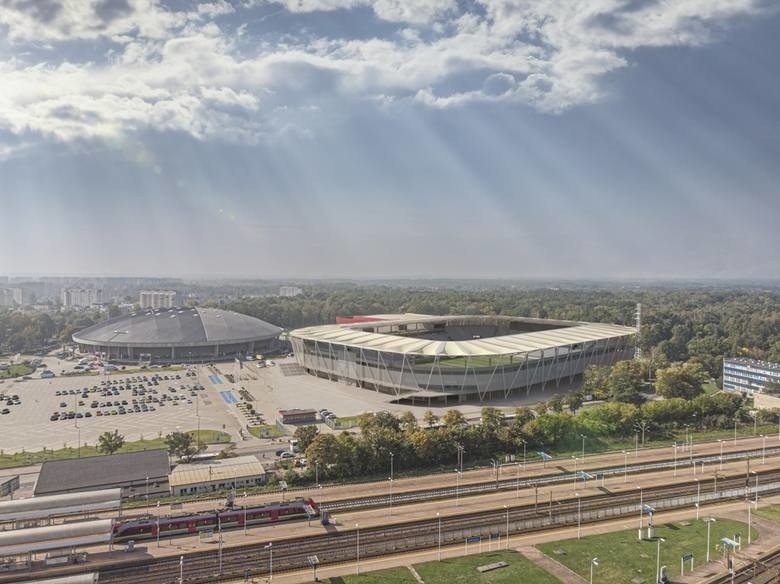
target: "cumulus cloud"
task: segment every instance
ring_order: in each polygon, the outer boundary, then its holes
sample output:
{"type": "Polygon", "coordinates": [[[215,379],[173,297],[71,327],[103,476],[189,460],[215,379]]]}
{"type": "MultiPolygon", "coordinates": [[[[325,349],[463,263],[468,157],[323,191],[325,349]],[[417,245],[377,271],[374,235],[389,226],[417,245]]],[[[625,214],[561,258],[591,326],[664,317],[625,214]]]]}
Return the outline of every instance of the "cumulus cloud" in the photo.
{"type": "MultiPolygon", "coordinates": [[[[403,100],[421,107],[452,108],[475,102],[514,104],[533,107],[543,112],[558,112],[601,99],[604,76],[630,64],[633,50],[644,47],[697,46],[711,41],[713,33],[737,17],[752,16],[767,8],[762,0],[479,0],[469,5],[450,0],[219,0],[185,3],[188,8],[176,10],[162,0],[0,0],[0,27],[17,53],[0,63],[0,136],[42,136],[65,142],[88,138],[117,139],[140,130],[181,131],[202,140],[214,138],[253,142],[271,130],[311,135],[295,114],[346,100],[363,100],[384,108],[403,100]],[[317,30],[316,12],[367,9],[388,26],[376,27],[376,34],[350,37],[348,29],[335,36],[331,29],[317,30]],[[109,43],[109,49],[99,57],[58,57],[58,44],[98,40],[109,43]],[[251,22],[264,22],[273,8],[307,19],[304,25],[257,33],[251,22]],[[41,42],[53,45],[46,58],[25,57],[41,42]]],[[[0,155],[12,148],[6,140],[0,155]]]]}

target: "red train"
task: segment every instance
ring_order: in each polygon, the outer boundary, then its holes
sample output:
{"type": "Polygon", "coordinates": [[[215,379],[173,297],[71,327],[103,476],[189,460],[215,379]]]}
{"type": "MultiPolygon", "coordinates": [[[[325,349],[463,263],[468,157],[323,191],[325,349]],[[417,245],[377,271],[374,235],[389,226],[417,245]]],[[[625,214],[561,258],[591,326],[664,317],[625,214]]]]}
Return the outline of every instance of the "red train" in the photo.
{"type": "Polygon", "coordinates": [[[158,528],[160,537],[195,534],[201,531],[236,528],[246,525],[255,525],[295,519],[309,519],[319,515],[319,508],[313,499],[297,499],[283,503],[275,503],[254,507],[226,509],[180,516],[149,517],[118,522],[113,527],[113,542],[158,538],[158,528]]]}

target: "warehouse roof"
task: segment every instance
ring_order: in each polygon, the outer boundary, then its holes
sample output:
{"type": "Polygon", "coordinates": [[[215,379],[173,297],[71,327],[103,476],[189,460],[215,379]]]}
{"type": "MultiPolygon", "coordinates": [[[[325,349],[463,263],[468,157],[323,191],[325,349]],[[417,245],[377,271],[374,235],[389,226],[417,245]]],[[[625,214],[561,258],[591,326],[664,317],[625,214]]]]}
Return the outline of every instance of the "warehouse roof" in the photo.
{"type": "Polygon", "coordinates": [[[44,461],[35,488],[35,496],[125,485],[142,483],[148,477],[155,480],[168,475],[170,467],[167,449],[150,450],[64,460],[44,461]]]}
{"type": "Polygon", "coordinates": [[[265,476],[266,472],[264,468],[255,456],[241,456],[233,458],[197,463],[177,465],[169,477],[169,483],[172,487],[205,483],[217,481],[228,481],[239,478],[265,476]]]}
{"type": "Polygon", "coordinates": [[[191,345],[260,340],[276,338],[282,329],[259,319],[243,314],[219,309],[195,307],[196,308],[180,308],[145,310],[111,319],[84,329],[73,335],[74,342],[90,344],[138,345],[175,344],[191,345]]]}
{"type": "MultiPolygon", "coordinates": [[[[325,342],[392,353],[447,357],[512,354],[532,352],[581,343],[637,334],[635,328],[617,325],[567,321],[547,321],[558,327],[547,330],[512,334],[461,341],[440,341],[401,335],[366,331],[364,323],[349,325],[328,325],[303,328],[290,332],[292,337],[314,341],[325,342]]],[[[543,319],[526,319],[518,317],[482,317],[468,316],[424,317],[415,314],[414,317],[376,323],[369,323],[384,327],[390,327],[395,324],[406,326],[413,322],[426,323],[453,321],[458,319],[477,320],[484,318],[521,321],[536,324],[543,323],[543,319]]]]}

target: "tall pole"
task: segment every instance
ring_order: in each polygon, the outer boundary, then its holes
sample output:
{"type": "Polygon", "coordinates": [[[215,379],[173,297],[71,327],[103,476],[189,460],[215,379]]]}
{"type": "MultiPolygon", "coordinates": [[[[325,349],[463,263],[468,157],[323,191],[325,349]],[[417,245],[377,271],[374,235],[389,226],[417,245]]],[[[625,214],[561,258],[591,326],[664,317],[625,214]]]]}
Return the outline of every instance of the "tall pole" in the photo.
{"type": "Polygon", "coordinates": [[[508,549],[509,541],[509,515],[508,506],[504,505],[506,517],[506,537],[505,548],[508,549]]]}
{"type": "Polygon", "coordinates": [[[578,501],[578,516],[577,535],[577,539],[579,540],[581,536],[581,498],[579,494],[575,493],[577,497],[578,501]]]}
{"type": "Polygon", "coordinates": [[[247,535],[247,494],[245,490],[243,497],[244,497],[244,507],[243,511],[244,511],[243,515],[244,515],[243,519],[244,535],[247,535]]]}
{"type": "Polygon", "coordinates": [[[156,542],[158,549],[160,546],[160,530],[159,519],[159,515],[157,515],[156,522],[156,542]]]}
{"type": "Polygon", "coordinates": [[[658,538],[657,541],[657,561],[656,563],[657,565],[656,580],[654,581],[659,582],[660,580],[660,543],[666,541],[662,538],[658,538]]]}
{"type": "Polygon", "coordinates": [[[218,560],[218,572],[221,577],[222,571],[222,550],[223,540],[221,526],[221,518],[218,514],[218,525],[219,537],[218,560]]]}
{"type": "Polygon", "coordinates": [[[766,443],[766,435],[762,435],[763,442],[762,451],[762,464],[765,464],[766,443]]]}
{"type": "MultiPolygon", "coordinates": [[[[526,465],[526,450],[527,444],[525,440],[523,440],[523,469],[525,469],[526,465]]],[[[778,439],[780,439],[780,417],[779,415],[778,422],[778,439]]]]}
{"type": "Polygon", "coordinates": [[[724,448],[723,440],[719,438],[720,446],[720,455],[719,466],[719,470],[722,471],[723,467],[723,446],[724,448]]]}
{"type": "Polygon", "coordinates": [[[78,436],[77,441],[77,458],[80,458],[80,427],[78,426],[76,426],[78,436]]]}
{"type": "Polygon", "coordinates": [[[146,484],[145,495],[145,503],[146,507],[148,507],[149,501],[149,478],[147,475],[145,483],[146,484]]]}
{"type": "Polygon", "coordinates": [[[437,557],[438,561],[441,561],[441,519],[439,511],[435,514],[437,515],[438,527],[438,548],[437,557]]]}
{"type": "Polygon", "coordinates": [[[677,475],[677,445],[675,441],[673,445],[674,451],[674,477],[678,476],[677,475]]]}
{"type": "Polygon", "coordinates": [[[751,507],[749,503],[748,505],[748,545],[752,544],[751,543],[751,507]]]}
{"type": "Polygon", "coordinates": [[[590,564],[590,584],[593,584],[593,582],[594,566],[598,566],[598,558],[592,558],[590,564]]]}
{"type": "Polygon", "coordinates": [[[360,541],[359,536],[359,525],[355,523],[356,531],[356,568],[357,574],[360,574],[360,553],[359,555],[360,550],[359,545],[360,541]]]}
{"type": "Polygon", "coordinates": [[[583,433],[583,435],[581,435],[582,441],[582,448],[581,455],[584,461],[585,451],[585,441],[586,437],[583,433]]]}
{"type": "Polygon", "coordinates": [[[456,508],[459,504],[459,484],[460,470],[456,469],[456,508]]]}
{"type": "Polygon", "coordinates": [[[640,493],[639,516],[639,523],[638,538],[641,542],[642,538],[642,534],[643,512],[643,490],[641,486],[637,487],[640,493]]]}
{"type": "Polygon", "coordinates": [[[269,550],[269,583],[273,581],[273,560],[272,543],[274,542],[268,542],[270,543],[264,547],[269,550]]]}
{"type": "Polygon", "coordinates": [[[627,451],[623,450],[624,458],[624,484],[627,483],[627,451]]]}
{"type": "Polygon", "coordinates": [[[181,555],[179,565],[180,563],[180,576],[179,581],[180,579],[180,584],[184,584],[183,573],[184,561],[184,557],[185,556],[181,555]]]}
{"type": "Polygon", "coordinates": [[[710,560],[710,530],[712,519],[713,518],[706,519],[707,523],[707,539],[706,562],[708,563],[710,560]]]}
{"type": "Polygon", "coordinates": [[[319,460],[315,460],[315,479],[316,487],[319,488],[318,469],[319,460]]]}
{"type": "Polygon", "coordinates": [[[699,479],[695,479],[697,483],[697,490],[696,511],[696,518],[698,521],[699,517],[700,501],[701,485],[699,479]]]}

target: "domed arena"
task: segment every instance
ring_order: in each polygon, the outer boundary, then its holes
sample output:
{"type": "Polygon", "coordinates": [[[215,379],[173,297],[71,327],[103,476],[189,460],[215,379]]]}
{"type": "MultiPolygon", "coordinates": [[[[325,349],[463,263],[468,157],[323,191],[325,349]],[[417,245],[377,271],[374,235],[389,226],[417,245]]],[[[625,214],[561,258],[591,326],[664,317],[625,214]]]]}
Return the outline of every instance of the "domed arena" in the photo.
{"type": "Polygon", "coordinates": [[[230,311],[211,308],[176,307],[165,309],[144,310],[104,321],[77,332],[72,337],[82,353],[99,353],[107,360],[119,362],[190,363],[217,361],[268,352],[274,349],[279,342],[277,338],[282,329],[276,326],[256,318],[230,311]]]}

